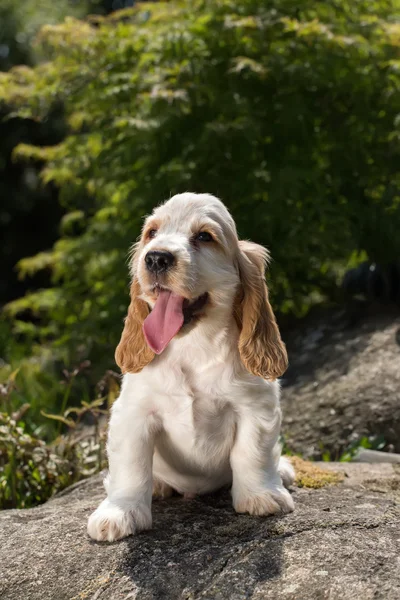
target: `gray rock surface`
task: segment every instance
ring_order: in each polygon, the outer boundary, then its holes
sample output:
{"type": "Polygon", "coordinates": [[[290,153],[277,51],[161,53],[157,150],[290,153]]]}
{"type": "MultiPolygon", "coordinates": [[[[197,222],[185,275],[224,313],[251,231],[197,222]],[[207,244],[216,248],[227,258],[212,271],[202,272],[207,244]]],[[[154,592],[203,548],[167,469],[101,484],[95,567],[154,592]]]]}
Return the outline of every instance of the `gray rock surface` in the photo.
{"type": "Polygon", "coordinates": [[[377,451],[371,450],[369,449],[359,448],[352,459],[353,462],[374,463],[381,463],[385,462],[390,463],[400,463],[400,454],[377,451]]]}
{"type": "Polygon", "coordinates": [[[0,596],[2,600],[106,600],[195,599],[240,600],[246,598],[284,600],[328,599],[333,600],[368,599],[397,600],[400,596],[400,471],[397,465],[341,464],[328,466],[347,473],[343,483],[318,489],[293,488],[296,512],[283,517],[257,518],[233,513],[227,492],[191,501],[176,498],[154,503],[154,529],[114,544],[97,544],[88,539],[86,532],[86,518],[104,495],[99,476],[75,485],[47,503],[34,509],[0,512],[0,596]]]}
{"type": "Polygon", "coordinates": [[[290,367],[283,380],[282,396],[283,416],[283,431],[286,443],[293,452],[300,453],[305,457],[321,458],[322,452],[329,452],[331,460],[335,460],[355,442],[366,436],[374,436],[385,444],[385,448],[400,453],[400,317],[398,312],[392,315],[371,315],[355,326],[347,327],[342,313],[323,314],[306,320],[302,325],[297,325],[293,335],[283,335],[288,347],[290,367]]]}

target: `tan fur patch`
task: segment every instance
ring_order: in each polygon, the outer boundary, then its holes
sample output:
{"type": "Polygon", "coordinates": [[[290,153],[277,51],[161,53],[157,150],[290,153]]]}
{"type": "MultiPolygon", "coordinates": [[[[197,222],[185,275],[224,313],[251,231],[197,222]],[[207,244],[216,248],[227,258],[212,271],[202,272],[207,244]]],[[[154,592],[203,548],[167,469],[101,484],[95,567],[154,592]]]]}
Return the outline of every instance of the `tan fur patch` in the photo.
{"type": "Polygon", "coordinates": [[[139,298],[140,288],[138,281],[135,278],[132,283],[130,292],[131,300],[120,342],[116,349],[115,358],[116,362],[123,373],[136,373],[142,370],[148,363],[152,361],[155,355],[146,342],[142,328],[145,319],[149,313],[149,309],[147,303],[139,298]]]}
{"type": "Polygon", "coordinates": [[[239,345],[239,351],[243,364],[250,373],[263,378],[274,380],[282,375],[286,371],[288,363],[286,348],[281,339],[279,329],[269,300],[267,288],[264,277],[265,268],[268,258],[268,251],[255,243],[240,241],[238,263],[242,287],[242,291],[236,300],[234,308],[234,316],[240,330],[239,345]]]}

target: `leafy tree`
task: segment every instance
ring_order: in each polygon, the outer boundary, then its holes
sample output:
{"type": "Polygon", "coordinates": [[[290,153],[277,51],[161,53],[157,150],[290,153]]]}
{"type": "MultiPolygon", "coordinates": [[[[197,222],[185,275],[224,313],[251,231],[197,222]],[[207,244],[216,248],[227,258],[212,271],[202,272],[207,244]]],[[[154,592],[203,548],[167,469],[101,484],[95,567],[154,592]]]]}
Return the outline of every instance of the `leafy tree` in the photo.
{"type": "MultiPolygon", "coordinates": [[[[40,163],[34,162],[27,164],[13,160],[12,155],[13,149],[18,143],[53,144],[61,140],[65,132],[60,111],[53,111],[40,123],[27,119],[20,119],[0,105],[0,194],[2,201],[0,212],[0,237],[2,241],[2,268],[5,276],[0,283],[0,305],[23,294],[28,287],[41,286],[49,283],[49,276],[45,273],[37,274],[33,280],[23,282],[18,280],[14,267],[17,261],[22,257],[51,247],[58,237],[58,226],[62,211],[57,201],[57,191],[54,185],[42,186],[39,177],[40,163]]],[[[88,2],[75,3],[65,0],[55,3],[48,0],[26,0],[22,2],[3,0],[0,6],[0,70],[5,71],[17,64],[34,65],[41,56],[34,44],[35,35],[44,24],[61,22],[66,15],[84,16],[89,8],[88,2]]]]}
{"type": "Polygon", "coordinates": [[[128,302],[127,249],[139,232],[143,214],[171,194],[187,190],[212,192],[225,200],[237,222],[240,235],[268,245],[274,258],[272,279],[275,304],[283,311],[301,311],[317,295],[331,293],[338,268],[359,252],[384,263],[399,254],[399,198],[400,80],[398,0],[331,0],[324,2],[281,0],[200,0],[140,5],[134,9],[83,22],[70,18],[65,23],[41,29],[41,47],[50,59],[34,69],[20,68],[2,76],[0,98],[24,117],[42,120],[55,103],[62,103],[70,132],[60,144],[46,147],[22,143],[15,154],[24,160],[45,161],[42,179],[58,186],[65,211],[60,237],[51,251],[20,261],[20,274],[30,275],[44,268],[52,270],[54,287],[17,300],[7,308],[13,316],[27,309],[42,319],[43,328],[60,347],[74,348],[74,359],[91,355],[99,366],[111,358],[128,302]]]}

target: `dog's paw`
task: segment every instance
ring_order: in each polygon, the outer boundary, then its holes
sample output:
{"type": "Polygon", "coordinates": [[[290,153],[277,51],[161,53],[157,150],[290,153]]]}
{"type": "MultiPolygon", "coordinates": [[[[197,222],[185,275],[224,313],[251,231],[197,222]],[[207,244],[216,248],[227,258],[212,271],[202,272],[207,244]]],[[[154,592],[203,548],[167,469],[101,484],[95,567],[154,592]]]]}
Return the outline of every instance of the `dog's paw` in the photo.
{"type": "Polygon", "coordinates": [[[169,498],[173,495],[174,491],[172,487],[158,479],[154,479],[153,482],[153,489],[152,494],[154,499],[165,499],[169,498]]]}
{"type": "Polygon", "coordinates": [[[283,488],[277,488],[273,489],[267,489],[260,492],[254,493],[241,494],[233,498],[233,505],[236,512],[241,513],[248,513],[257,516],[266,516],[281,513],[288,513],[294,511],[294,502],[289,492],[283,488]]]}
{"type": "Polygon", "coordinates": [[[89,536],[96,541],[105,541],[112,542],[136,533],[138,531],[151,528],[152,522],[151,514],[150,510],[144,510],[132,509],[126,510],[117,504],[105,499],[99,506],[89,517],[87,529],[89,536]]]}

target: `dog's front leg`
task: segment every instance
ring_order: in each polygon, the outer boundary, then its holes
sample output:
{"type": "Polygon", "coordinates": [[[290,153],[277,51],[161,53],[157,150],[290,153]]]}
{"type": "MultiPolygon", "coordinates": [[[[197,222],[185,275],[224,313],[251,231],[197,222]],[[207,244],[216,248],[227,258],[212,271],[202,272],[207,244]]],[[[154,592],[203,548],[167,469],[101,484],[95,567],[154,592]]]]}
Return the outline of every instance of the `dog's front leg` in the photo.
{"type": "Polygon", "coordinates": [[[238,411],[237,433],[235,443],[230,456],[233,478],[232,490],[233,506],[238,513],[249,513],[253,515],[268,515],[280,512],[291,512],[294,508],[294,504],[289,492],[284,488],[278,468],[280,455],[279,437],[281,416],[279,406],[263,409],[247,406],[238,411]]]}
{"type": "Polygon", "coordinates": [[[152,466],[154,447],[154,438],[157,428],[157,421],[155,415],[147,411],[142,403],[127,397],[123,390],[120,397],[113,406],[110,422],[107,448],[108,452],[109,472],[105,482],[107,497],[90,517],[88,523],[88,534],[94,539],[100,541],[114,541],[142,530],[151,528],[152,522],[151,508],[152,492],[152,466]]]}

